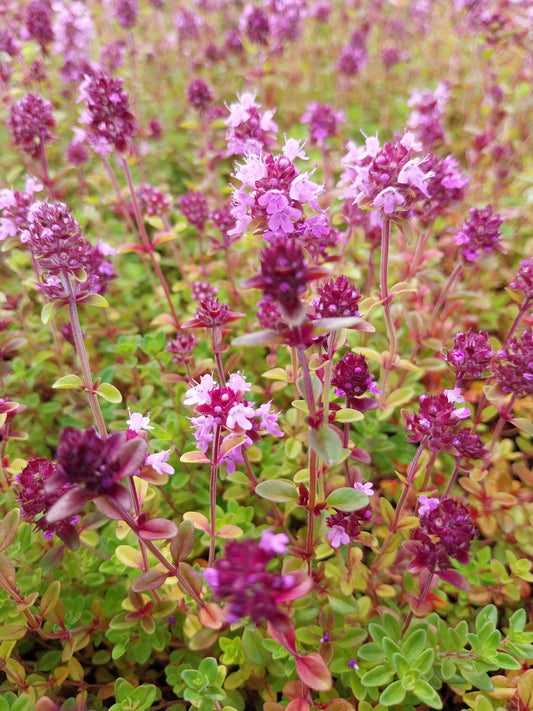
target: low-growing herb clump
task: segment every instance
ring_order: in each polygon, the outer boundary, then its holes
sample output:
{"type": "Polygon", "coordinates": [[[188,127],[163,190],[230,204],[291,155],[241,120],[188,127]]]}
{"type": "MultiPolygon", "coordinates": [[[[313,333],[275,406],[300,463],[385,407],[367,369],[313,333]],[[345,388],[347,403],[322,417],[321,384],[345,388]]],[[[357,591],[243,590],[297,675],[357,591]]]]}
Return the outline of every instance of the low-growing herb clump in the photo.
{"type": "Polygon", "coordinates": [[[1,6],[0,50],[0,711],[249,711],[426,711],[533,711],[533,473],[533,303],[532,160],[533,4],[528,0],[379,1],[278,0],[167,2],[163,0],[6,0],[1,6]]]}

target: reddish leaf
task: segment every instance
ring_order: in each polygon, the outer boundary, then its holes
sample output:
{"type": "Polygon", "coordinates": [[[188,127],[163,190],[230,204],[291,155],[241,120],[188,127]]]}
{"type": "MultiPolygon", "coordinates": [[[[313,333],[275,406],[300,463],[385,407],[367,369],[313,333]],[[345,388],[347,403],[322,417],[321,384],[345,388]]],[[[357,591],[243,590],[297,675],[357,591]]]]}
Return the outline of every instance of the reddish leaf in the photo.
{"type": "Polygon", "coordinates": [[[284,591],[276,594],[276,599],[277,603],[285,602],[295,600],[307,594],[312,589],[313,585],[312,579],[307,574],[302,571],[295,571],[290,574],[294,581],[294,583],[291,587],[284,591]]]}
{"type": "Polygon", "coordinates": [[[533,670],[529,669],[521,674],[517,687],[518,696],[520,703],[520,711],[531,711],[533,708],[533,670]]]}
{"type": "Polygon", "coordinates": [[[310,711],[310,706],[306,699],[302,698],[298,698],[290,701],[286,708],[286,711],[310,711]]]}
{"type": "Polygon", "coordinates": [[[199,572],[193,568],[188,564],[184,562],[180,562],[178,568],[179,575],[178,580],[178,585],[182,591],[189,595],[190,591],[180,583],[180,578],[188,584],[197,595],[200,595],[203,585],[203,579],[199,572]]]}
{"type": "Polygon", "coordinates": [[[139,537],[145,540],[160,540],[174,537],[178,531],[176,524],[164,518],[157,518],[145,521],[144,521],[137,531],[139,537]]]}
{"type": "Polygon", "coordinates": [[[271,637],[294,656],[297,656],[295,645],[295,632],[292,625],[286,630],[280,631],[282,630],[277,629],[269,622],[267,622],[268,631],[271,637]]]}
{"type": "Polygon", "coordinates": [[[8,547],[15,538],[17,531],[19,519],[19,509],[13,509],[7,513],[0,522],[0,551],[1,551],[8,547]]]}
{"type": "Polygon", "coordinates": [[[301,681],[297,680],[292,680],[283,685],[282,692],[285,697],[290,700],[296,699],[302,697],[304,693],[304,687],[301,681]]]}
{"type": "Polygon", "coordinates": [[[470,585],[464,576],[458,572],[453,570],[447,570],[445,571],[438,571],[436,574],[440,579],[452,585],[458,589],[463,591],[467,591],[470,589],[470,585]]]}
{"type": "Polygon", "coordinates": [[[198,618],[201,624],[205,627],[213,630],[217,630],[221,628],[225,622],[223,610],[219,606],[211,602],[204,605],[206,606],[201,607],[198,613],[198,618]]]}
{"type": "Polygon", "coordinates": [[[311,653],[303,657],[296,657],[296,669],[298,676],[302,682],[312,689],[318,691],[326,691],[330,689],[332,685],[332,679],[329,671],[322,658],[318,653],[311,653]]]}
{"type": "Polygon", "coordinates": [[[186,559],[191,553],[194,543],[194,525],[192,521],[184,519],[178,527],[177,534],[170,543],[170,551],[172,558],[175,563],[186,559]]]}
{"type": "Polygon", "coordinates": [[[134,592],[140,592],[157,589],[164,584],[169,574],[168,572],[155,569],[153,569],[142,574],[134,580],[131,587],[134,592]]]}

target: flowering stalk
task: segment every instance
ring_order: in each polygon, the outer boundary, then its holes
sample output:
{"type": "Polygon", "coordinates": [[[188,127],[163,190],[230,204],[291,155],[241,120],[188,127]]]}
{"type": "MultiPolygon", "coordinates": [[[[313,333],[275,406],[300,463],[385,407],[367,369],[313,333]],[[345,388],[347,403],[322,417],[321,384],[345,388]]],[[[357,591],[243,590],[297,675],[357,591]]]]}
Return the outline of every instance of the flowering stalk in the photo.
{"type": "Polygon", "coordinates": [[[175,310],[171,297],[170,290],[160,267],[155,257],[153,248],[148,237],[142,216],[140,212],[138,201],[136,195],[132,177],[128,162],[125,158],[121,158],[120,161],[122,165],[126,178],[130,192],[134,213],[138,228],[144,248],[149,256],[161,286],[162,287],[176,328],[180,328],[180,321],[175,310]]]}
{"type": "Polygon", "coordinates": [[[68,308],[73,337],[77,354],[78,354],[83,379],[84,389],[87,395],[98,433],[103,437],[107,436],[107,431],[97,396],[94,387],[91,371],[78,314],[77,305],[70,278],[65,271],[60,271],[60,278],[64,289],[68,296],[68,308]]]}
{"type": "Polygon", "coordinates": [[[384,370],[381,388],[382,392],[380,400],[382,405],[385,400],[388,376],[393,367],[397,348],[397,337],[390,306],[391,299],[388,289],[388,267],[390,239],[391,220],[383,213],[382,220],[381,255],[380,268],[380,297],[383,304],[385,321],[389,339],[389,352],[386,360],[383,366],[384,370]]]}
{"type": "Polygon", "coordinates": [[[221,438],[221,424],[216,424],[214,429],[212,451],[212,460],[210,474],[210,543],[208,565],[212,566],[215,555],[216,533],[216,498],[217,478],[219,463],[219,458],[221,438]]]}

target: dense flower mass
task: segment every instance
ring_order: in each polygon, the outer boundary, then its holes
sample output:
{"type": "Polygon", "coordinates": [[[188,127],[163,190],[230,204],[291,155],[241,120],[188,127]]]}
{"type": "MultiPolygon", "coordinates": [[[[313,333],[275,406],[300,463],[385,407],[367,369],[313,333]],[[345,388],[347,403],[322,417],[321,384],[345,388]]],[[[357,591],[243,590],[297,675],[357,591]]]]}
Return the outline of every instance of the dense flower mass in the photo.
{"type": "Polygon", "coordinates": [[[448,86],[443,82],[439,82],[435,90],[412,91],[408,104],[412,111],[407,123],[407,127],[414,132],[425,147],[432,148],[434,143],[445,141],[445,131],[442,123],[443,115],[449,96],[448,86]]]}
{"type": "Polygon", "coordinates": [[[245,156],[245,162],[238,166],[235,176],[241,183],[241,187],[234,191],[232,213],[237,222],[230,234],[242,234],[248,227],[262,233],[267,240],[279,234],[292,235],[296,230],[298,234],[314,230],[313,218],[306,219],[304,212],[305,205],[315,211],[319,211],[318,197],[324,190],[324,186],[313,182],[309,173],[298,171],[294,163],[294,158],[307,159],[300,143],[292,139],[287,139],[281,155],[261,155],[249,154],[245,156]]]}
{"type": "Polygon", "coordinates": [[[190,418],[198,448],[205,454],[214,442],[216,433],[222,433],[222,439],[220,443],[220,456],[216,464],[226,463],[228,472],[235,472],[235,464],[243,462],[242,450],[260,439],[260,432],[264,431],[275,436],[284,436],[278,425],[279,414],[271,409],[271,403],[266,403],[258,407],[252,402],[246,399],[245,395],[252,387],[240,373],[233,373],[229,377],[226,385],[220,386],[210,374],[203,375],[198,382],[186,392],[184,404],[193,406],[198,416],[190,418]]]}
{"type": "Polygon", "coordinates": [[[67,81],[76,81],[82,78],[88,65],[90,52],[90,44],[94,31],[94,26],[89,8],[80,0],[56,0],[53,6],[55,13],[53,28],[54,39],[53,46],[53,53],[62,57],[63,61],[62,74],[67,81]]]}
{"type": "Polygon", "coordinates": [[[427,183],[427,190],[430,198],[422,201],[416,208],[415,212],[424,223],[428,224],[432,222],[440,215],[447,214],[464,199],[469,180],[461,171],[458,161],[451,154],[443,158],[434,154],[429,154],[425,168],[432,174],[427,183]]]}
{"type": "Polygon", "coordinates": [[[473,261],[485,254],[489,254],[495,250],[502,251],[501,234],[500,228],[503,222],[503,217],[493,213],[492,205],[488,205],[481,209],[473,208],[469,211],[470,216],[461,229],[454,238],[455,243],[461,247],[460,251],[467,261],[473,261]]]}
{"type": "Polygon", "coordinates": [[[52,26],[52,8],[50,0],[32,0],[28,5],[26,9],[25,20],[25,30],[28,36],[36,40],[43,49],[54,40],[54,34],[52,26]]]}
{"type": "Polygon", "coordinates": [[[34,157],[38,155],[41,148],[54,140],[53,131],[56,125],[53,115],[51,103],[39,95],[29,93],[12,105],[7,123],[11,131],[15,145],[34,157]]]}
{"type": "Polygon", "coordinates": [[[81,509],[84,504],[93,499],[103,497],[116,506],[118,512],[129,509],[131,502],[129,490],[119,481],[124,478],[136,474],[144,462],[148,447],[146,441],[139,437],[128,439],[127,432],[116,432],[103,438],[93,429],[83,431],[67,426],[61,433],[56,456],[57,469],[48,477],[45,486],[45,492],[55,492],[67,489],[50,508],[46,517],[47,523],[53,523],[71,516],[81,509]]]}
{"type": "Polygon", "coordinates": [[[408,566],[408,572],[415,574],[423,572],[434,575],[462,589],[468,589],[468,585],[462,575],[452,570],[451,557],[462,564],[468,564],[471,544],[477,533],[470,511],[465,504],[454,498],[431,498],[420,496],[422,505],[419,510],[420,526],[412,531],[410,540],[402,545],[413,557],[408,566]]]}
{"type": "Polygon", "coordinates": [[[317,318],[340,317],[346,317],[359,316],[358,305],[362,298],[360,290],[349,283],[348,279],[343,275],[335,279],[331,279],[317,288],[318,296],[312,299],[311,303],[315,310],[315,314],[317,318]]]}
{"type": "Polygon", "coordinates": [[[267,566],[276,556],[285,553],[288,540],[284,534],[274,534],[268,530],[262,532],[260,541],[229,542],[226,546],[223,557],[217,559],[212,567],[204,569],[204,577],[212,590],[214,601],[227,600],[226,621],[231,624],[248,615],[256,625],[268,620],[277,629],[282,630],[288,627],[290,623],[287,614],[279,609],[279,605],[303,596],[313,587],[310,578],[299,572],[282,575],[267,571],[267,566]]]}
{"type": "Polygon", "coordinates": [[[195,78],[188,86],[186,90],[186,97],[189,104],[200,113],[204,113],[211,104],[213,100],[213,93],[210,87],[204,79],[200,78],[195,78]]]}
{"type": "Polygon", "coordinates": [[[256,276],[246,280],[242,286],[259,288],[263,290],[265,299],[276,303],[282,316],[292,325],[300,325],[306,318],[305,310],[301,297],[307,287],[308,282],[323,275],[322,271],[318,268],[309,267],[302,248],[297,240],[280,235],[271,239],[270,243],[260,254],[260,273],[256,276]]]}
{"type": "Polygon", "coordinates": [[[523,292],[525,296],[526,301],[530,302],[533,298],[533,258],[531,257],[521,261],[520,266],[514,278],[509,284],[510,288],[523,292]]]}
{"type": "Polygon", "coordinates": [[[420,405],[418,413],[403,412],[405,427],[408,433],[407,440],[411,442],[419,442],[433,451],[442,451],[455,452],[454,445],[456,434],[462,420],[470,416],[470,410],[466,407],[455,408],[454,403],[457,398],[455,391],[446,391],[437,395],[421,395],[419,399],[420,405]]]}
{"type": "Polygon", "coordinates": [[[352,141],[348,145],[348,152],[343,161],[345,168],[339,183],[344,186],[344,197],[351,198],[359,206],[373,206],[387,215],[408,213],[415,203],[423,197],[430,198],[428,183],[433,174],[427,167],[427,157],[419,157],[414,154],[421,152],[422,147],[411,132],[406,132],[403,136],[381,146],[377,136],[368,137],[364,146],[359,146],[352,141]]]}
{"type": "Polygon", "coordinates": [[[309,124],[309,130],[312,143],[322,143],[328,138],[335,136],[338,130],[338,126],[339,122],[346,121],[346,117],[343,111],[335,111],[329,104],[320,104],[317,102],[311,102],[302,116],[299,122],[309,124]]]}
{"type": "Polygon", "coordinates": [[[369,505],[364,508],[350,512],[339,511],[327,518],[325,522],[330,529],[328,533],[328,537],[331,547],[336,548],[356,540],[360,534],[362,526],[370,520],[371,516],[371,510],[369,505]]]}
{"type": "Polygon", "coordinates": [[[262,114],[259,110],[262,106],[255,101],[256,94],[251,92],[245,92],[237,96],[238,101],[233,103],[228,107],[229,115],[226,120],[227,129],[226,138],[228,146],[227,155],[239,155],[252,154],[259,155],[264,151],[268,151],[275,140],[278,128],[273,119],[275,110],[266,109],[262,114]]]}
{"type": "Polygon", "coordinates": [[[346,401],[347,407],[361,411],[365,411],[377,407],[377,403],[372,399],[367,397],[363,397],[368,390],[373,394],[379,394],[379,390],[373,376],[369,371],[365,356],[349,352],[345,354],[341,360],[335,365],[331,381],[337,395],[346,397],[346,401]]]}
{"type": "Polygon", "coordinates": [[[5,189],[0,189],[0,241],[10,237],[14,237],[22,230],[27,229],[32,206],[35,201],[34,195],[42,190],[43,186],[31,177],[27,177],[24,191],[5,189]]]}
{"type": "Polygon", "coordinates": [[[88,75],[80,85],[80,93],[78,101],[83,101],[84,107],[80,114],[80,123],[86,126],[82,133],[94,151],[105,156],[115,149],[120,152],[127,151],[137,131],[136,123],[129,106],[129,97],[122,87],[123,82],[122,78],[113,78],[100,69],[88,75]]]}
{"type": "Polygon", "coordinates": [[[458,332],[454,338],[453,347],[444,351],[443,355],[444,359],[450,366],[456,374],[456,387],[460,387],[465,379],[481,378],[490,367],[494,352],[489,341],[489,334],[484,331],[476,332],[470,329],[466,333],[458,332]]]}
{"type": "Polygon", "coordinates": [[[512,338],[508,344],[498,352],[494,364],[494,377],[504,393],[512,393],[516,395],[533,395],[533,329],[527,328],[520,337],[512,338]]]}
{"type": "Polygon", "coordinates": [[[16,476],[15,481],[18,503],[21,507],[21,515],[27,521],[34,524],[36,529],[42,531],[44,538],[51,539],[55,534],[72,548],[78,547],[78,535],[75,525],[79,518],[70,516],[51,523],[47,521],[46,515],[54,503],[69,490],[70,486],[67,482],[59,489],[55,491],[48,491],[46,487],[49,479],[56,472],[56,464],[45,458],[31,458],[25,468],[16,476]]]}
{"type": "Polygon", "coordinates": [[[209,211],[206,197],[203,193],[190,189],[188,192],[181,196],[178,201],[181,212],[191,224],[201,230],[204,226],[209,216],[209,211]]]}

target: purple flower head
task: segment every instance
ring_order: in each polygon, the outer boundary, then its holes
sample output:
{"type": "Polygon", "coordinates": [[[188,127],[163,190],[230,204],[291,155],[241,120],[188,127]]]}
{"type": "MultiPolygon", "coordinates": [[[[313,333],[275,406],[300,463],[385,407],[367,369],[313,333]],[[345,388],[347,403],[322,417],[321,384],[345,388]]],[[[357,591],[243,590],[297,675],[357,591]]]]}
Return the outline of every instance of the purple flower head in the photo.
{"type": "Polygon", "coordinates": [[[338,123],[346,120],[344,112],[340,111],[335,112],[333,108],[328,104],[320,104],[316,102],[311,102],[308,106],[306,111],[300,119],[300,123],[308,123],[310,135],[312,143],[321,143],[326,139],[336,136],[338,129],[338,123]]]}
{"type": "Polygon", "coordinates": [[[409,214],[414,204],[423,197],[430,198],[427,184],[433,173],[426,169],[428,157],[418,157],[414,155],[421,150],[421,145],[417,143],[413,134],[408,132],[402,136],[381,146],[376,136],[367,137],[365,147],[360,147],[351,141],[348,145],[349,151],[343,161],[346,167],[341,177],[340,185],[345,185],[344,198],[352,198],[355,203],[361,206],[373,206],[387,215],[400,214],[409,214]]]}
{"type": "Polygon", "coordinates": [[[210,374],[202,375],[201,380],[186,392],[185,405],[192,405],[198,417],[190,418],[198,448],[205,454],[213,441],[215,427],[220,429],[223,435],[221,451],[226,453],[221,455],[218,463],[226,463],[229,473],[235,472],[235,464],[243,462],[241,451],[243,447],[248,447],[260,439],[260,432],[264,431],[275,436],[284,436],[278,425],[279,414],[271,409],[270,402],[257,407],[245,398],[246,392],[250,390],[251,386],[240,373],[233,373],[229,377],[226,385],[220,387],[210,374]],[[241,438],[237,447],[230,448],[238,436],[241,438]]]}
{"type": "Polygon", "coordinates": [[[516,395],[533,395],[533,329],[528,328],[518,337],[512,338],[508,344],[498,352],[494,364],[494,377],[504,393],[512,393],[516,395]]]}
{"type": "Polygon", "coordinates": [[[472,208],[469,212],[470,216],[454,239],[455,244],[461,247],[460,252],[467,261],[474,261],[484,254],[489,254],[495,250],[503,251],[500,227],[503,222],[503,218],[493,213],[493,209],[491,204],[481,209],[472,208]]]}
{"type": "Polygon", "coordinates": [[[306,319],[305,308],[299,297],[305,292],[308,282],[323,275],[322,270],[309,268],[305,259],[302,248],[296,240],[281,235],[272,239],[269,245],[260,252],[260,273],[242,283],[245,288],[251,287],[263,289],[264,298],[276,303],[282,316],[289,324],[300,325],[306,319]]]}
{"type": "Polygon", "coordinates": [[[125,29],[132,29],[137,23],[139,11],[139,4],[138,0],[114,0],[114,16],[120,25],[125,29]]]}
{"type": "Polygon", "coordinates": [[[244,617],[250,617],[256,625],[268,620],[278,630],[288,629],[290,625],[289,617],[279,607],[282,603],[296,599],[306,594],[312,587],[312,579],[300,572],[283,575],[267,571],[267,566],[277,553],[275,548],[263,546],[263,535],[260,542],[248,540],[243,542],[231,541],[226,545],[223,556],[217,559],[212,568],[204,569],[204,576],[212,591],[214,601],[227,600],[226,619],[228,623],[233,623],[244,617]]]}
{"type": "Polygon", "coordinates": [[[86,77],[80,86],[80,95],[78,101],[84,101],[84,108],[80,115],[80,123],[85,125],[85,136],[89,144],[94,151],[105,156],[115,149],[120,152],[125,152],[129,149],[131,142],[137,131],[137,126],[133,115],[130,110],[128,94],[122,89],[123,80],[119,77],[113,78],[101,69],[86,77]]]}
{"type": "Polygon", "coordinates": [[[39,260],[43,269],[54,274],[58,273],[63,270],[74,272],[83,267],[90,248],[89,243],[82,237],[81,228],[66,205],[57,201],[52,203],[44,202],[35,202],[29,216],[27,229],[21,233],[21,241],[27,244],[35,258],[39,260]]]}
{"type": "Polygon", "coordinates": [[[173,354],[172,361],[175,363],[190,362],[193,357],[192,352],[199,342],[199,339],[191,333],[181,330],[174,339],[167,343],[167,351],[173,354]]]}
{"type": "Polygon", "coordinates": [[[345,276],[341,276],[336,279],[332,279],[321,286],[317,288],[318,296],[313,299],[311,303],[315,310],[316,319],[335,317],[348,317],[359,316],[358,305],[362,298],[359,289],[351,285],[345,276]]]}
{"type": "Polygon", "coordinates": [[[489,341],[489,334],[483,331],[477,332],[470,329],[465,333],[460,332],[455,335],[453,347],[443,352],[443,358],[455,372],[457,386],[460,387],[464,380],[483,377],[489,369],[494,353],[489,341]]]}
{"type": "Polygon", "coordinates": [[[510,288],[523,292],[527,301],[533,300],[533,256],[527,259],[520,262],[520,266],[513,280],[509,284],[510,288]]]}
{"type": "Polygon", "coordinates": [[[461,172],[458,161],[451,154],[443,158],[430,153],[425,167],[433,174],[427,183],[427,188],[430,198],[422,201],[420,207],[416,208],[415,212],[425,224],[430,224],[440,215],[446,214],[465,198],[465,189],[469,182],[468,178],[461,172]]]}
{"type": "Polygon", "coordinates": [[[81,142],[75,139],[67,146],[66,153],[66,157],[69,163],[78,167],[88,161],[90,156],[88,148],[81,142]]]}
{"type": "Polygon", "coordinates": [[[82,78],[86,69],[90,53],[90,44],[94,29],[90,11],[81,0],[56,0],[53,6],[55,13],[53,28],[54,39],[53,48],[53,54],[62,56],[64,63],[61,73],[66,81],[76,81],[82,78]]]}
{"type": "Polygon", "coordinates": [[[229,115],[226,120],[227,129],[226,138],[228,145],[227,156],[251,154],[259,155],[264,151],[268,151],[275,140],[278,128],[273,119],[275,110],[266,110],[260,114],[261,105],[255,101],[256,93],[246,92],[237,96],[238,101],[228,106],[229,115]]]}
{"type": "Polygon", "coordinates": [[[436,395],[421,395],[419,400],[420,404],[418,413],[403,412],[405,427],[408,433],[407,441],[412,442],[419,442],[433,451],[447,451],[455,454],[454,444],[455,436],[462,420],[469,417],[470,413],[467,407],[455,408],[453,401],[445,392],[436,395]]]}
{"type": "Polygon", "coordinates": [[[148,447],[146,441],[139,436],[129,440],[126,432],[116,432],[103,438],[93,429],[83,431],[67,426],[61,433],[56,456],[57,468],[47,481],[45,488],[47,492],[61,491],[65,486],[70,487],[58,499],[49,510],[46,517],[48,524],[69,517],[78,512],[84,504],[93,499],[103,497],[120,513],[120,509],[129,509],[131,501],[128,489],[119,482],[123,478],[134,475],[144,462],[148,447]]]}
{"type": "Polygon", "coordinates": [[[15,478],[15,485],[17,492],[17,501],[21,508],[21,514],[24,520],[34,524],[36,530],[42,531],[45,538],[52,538],[54,534],[58,535],[70,548],[74,549],[78,547],[79,543],[78,533],[75,527],[78,518],[69,516],[51,523],[47,521],[46,515],[54,503],[71,488],[67,484],[57,491],[49,492],[46,488],[48,480],[56,473],[56,464],[44,458],[31,458],[26,466],[15,478]]]}
{"type": "Polygon", "coordinates": [[[259,324],[265,329],[275,329],[277,324],[281,319],[281,314],[276,304],[270,300],[265,298],[259,301],[257,305],[258,307],[257,316],[259,324]]]}
{"type": "Polygon", "coordinates": [[[182,213],[190,223],[198,229],[202,230],[209,216],[209,213],[207,201],[203,193],[190,189],[187,193],[181,196],[178,201],[180,209],[182,213]]]}
{"type": "Polygon", "coordinates": [[[468,583],[463,576],[452,568],[451,557],[463,565],[468,563],[471,544],[476,532],[469,509],[457,499],[446,498],[441,501],[431,498],[432,506],[420,514],[420,526],[411,532],[411,539],[403,544],[403,548],[413,557],[408,566],[408,571],[413,574],[420,574],[421,578],[434,575],[462,590],[468,590],[468,583]]]}
{"type": "Polygon", "coordinates": [[[38,94],[27,94],[11,107],[7,124],[11,131],[15,145],[33,157],[37,156],[42,147],[54,141],[55,137],[52,132],[56,125],[52,112],[52,107],[51,103],[38,94]]]}
{"type": "Polygon", "coordinates": [[[201,302],[205,299],[214,299],[217,295],[218,291],[217,287],[213,285],[207,281],[194,281],[192,287],[191,296],[194,301],[201,302]]]}
{"type": "Polygon", "coordinates": [[[431,149],[435,143],[445,141],[445,133],[442,124],[442,120],[445,107],[449,97],[448,87],[444,82],[440,82],[434,91],[429,90],[412,92],[408,104],[412,111],[407,123],[407,127],[414,132],[426,148],[431,149]]]}
{"type": "Polygon", "coordinates": [[[195,78],[188,86],[186,90],[186,97],[189,104],[201,114],[205,113],[213,101],[213,92],[205,80],[201,78],[195,78]]]}
{"type": "Polygon", "coordinates": [[[343,46],[337,62],[337,69],[339,73],[348,76],[355,76],[367,65],[368,61],[367,40],[368,28],[364,27],[353,32],[347,44],[343,46]]]}
{"type": "Polygon", "coordinates": [[[244,316],[242,313],[232,311],[226,303],[219,302],[218,298],[208,297],[201,301],[195,312],[193,318],[188,320],[182,324],[182,328],[198,328],[200,327],[221,329],[227,323],[231,321],[236,320],[244,316]]]}
{"type": "Polygon", "coordinates": [[[333,548],[337,548],[341,545],[346,545],[352,541],[356,540],[360,534],[362,525],[368,522],[371,517],[371,510],[369,505],[359,510],[350,512],[345,512],[339,511],[325,519],[325,523],[331,530],[327,533],[330,544],[333,548]]]}
{"type": "Polygon", "coordinates": [[[53,41],[54,35],[52,25],[52,8],[49,0],[32,0],[26,8],[25,19],[25,32],[27,36],[37,41],[43,50],[53,41]]]}
{"type": "Polygon", "coordinates": [[[162,216],[168,214],[172,206],[172,201],[170,196],[164,193],[156,187],[152,186],[147,183],[142,183],[139,188],[138,195],[141,208],[144,214],[151,216],[155,215],[162,216]]]}
{"type": "Polygon", "coordinates": [[[377,407],[377,403],[371,398],[363,397],[366,392],[369,391],[374,394],[379,393],[373,376],[370,372],[367,364],[365,356],[348,352],[343,357],[334,367],[331,383],[334,388],[337,395],[346,397],[346,407],[358,410],[363,412],[377,407]]]}
{"type": "Polygon", "coordinates": [[[103,68],[105,68],[111,75],[124,65],[126,50],[126,45],[124,41],[118,40],[102,46],[100,53],[100,63],[103,68]]]}
{"type": "Polygon", "coordinates": [[[34,179],[27,177],[24,191],[4,189],[0,189],[0,241],[10,237],[14,237],[20,232],[28,228],[33,205],[36,201],[34,195],[42,190],[43,186],[34,179]]]}
{"type": "Polygon", "coordinates": [[[485,448],[479,434],[471,431],[468,427],[462,427],[459,430],[454,441],[454,446],[457,451],[458,459],[475,460],[479,459],[483,460],[488,458],[491,453],[489,449],[485,448]]]}
{"type": "Polygon", "coordinates": [[[239,24],[241,30],[252,43],[264,46],[268,45],[270,30],[269,16],[266,10],[251,3],[247,3],[244,8],[239,24]]]}
{"type": "Polygon", "coordinates": [[[234,191],[231,215],[236,219],[236,227],[228,233],[239,235],[250,226],[257,232],[262,232],[267,240],[279,234],[291,235],[295,232],[300,235],[308,231],[313,231],[321,226],[313,224],[313,218],[305,219],[304,206],[308,205],[313,211],[319,211],[318,196],[324,192],[324,186],[312,182],[310,173],[298,171],[293,161],[297,157],[305,157],[300,144],[289,139],[286,143],[281,155],[261,155],[249,154],[245,156],[245,162],[238,166],[235,176],[242,184],[240,188],[234,191]]]}

